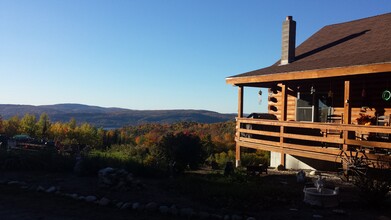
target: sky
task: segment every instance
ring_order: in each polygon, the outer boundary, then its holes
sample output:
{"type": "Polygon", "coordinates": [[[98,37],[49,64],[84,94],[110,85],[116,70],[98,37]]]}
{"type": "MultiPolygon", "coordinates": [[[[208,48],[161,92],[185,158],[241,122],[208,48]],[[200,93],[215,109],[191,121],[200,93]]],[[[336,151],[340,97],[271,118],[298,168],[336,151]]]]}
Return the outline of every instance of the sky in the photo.
{"type": "MultiPolygon", "coordinates": [[[[285,0],[275,1],[247,0],[243,1],[235,0],[0,0],[0,104],[49,105],[63,103],[76,103],[106,107],[116,107],[141,110],[180,109],[202,109],[226,113],[237,113],[238,88],[225,83],[225,79],[230,76],[266,67],[279,60],[281,52],[281,33],[282,23],[289,14],[297,23],[296,46],[301,43],[325,25],[334,24],[391,12],[391,0],[303,0],[299,1],[285,0]]],[[[267,112],[266,89],[260,99],[258,94],[259,89],[245,89],[244,112],[267,112]]]]}

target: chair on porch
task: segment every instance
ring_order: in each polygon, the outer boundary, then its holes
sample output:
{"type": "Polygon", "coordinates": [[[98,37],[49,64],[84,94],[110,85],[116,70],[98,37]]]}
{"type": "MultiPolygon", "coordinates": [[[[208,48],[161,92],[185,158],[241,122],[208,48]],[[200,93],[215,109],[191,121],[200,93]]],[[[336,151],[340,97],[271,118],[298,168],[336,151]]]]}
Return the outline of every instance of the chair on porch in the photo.
{"type": "Polygon", "coordinates": [[[376,120],[377,122],[375,123],[379,126],[390,126],[390,122],[391,114],[389,115],[380,115],[382,116],[377,115],[376,120]]]}
{"type": "MultiPolygon", "coordinates": [[[[338,124],[342,124],[343,122],[343,114],[337,115],[339,114],[330,114],[332,115],[327,115],[326,121],[327,123],[338,124]]],[[[334,135],[335,137],[336,135],[340,136],[342,135],[342,131],[340,130],[330,129],[326,129],[324,136],[334,135]]]]}
{"type": "MultiPolygon", "coordinates": [[[[332,129],[327,128],[326,130],[322,131],[323,136],[326,137],[332,137],[341,138],[343,133],[342,130],[339,130],[331,128],[332,129]]],[[[330,114],[332,115],[327,115],[326,119],[326,123],[335,124],[342,124],[343,122],[343,114],[340,115],[336,114],[330,114]]],[[[336,147],[341,148],[341,145],[332,143],[325,142],[321,145],[324,147],[336,147]]]]}
{"type": "MultiPolygon", "coordinates": [[[[391,113],[390,115],[377,115],[376,120],[376,125],[379,126],[390,126],[391,117],[391,113]]],[[[389,134],[380,133],[376,133],[376,138],[380,139],[381,140],[391,140],[391,135],[389,134]]]]}

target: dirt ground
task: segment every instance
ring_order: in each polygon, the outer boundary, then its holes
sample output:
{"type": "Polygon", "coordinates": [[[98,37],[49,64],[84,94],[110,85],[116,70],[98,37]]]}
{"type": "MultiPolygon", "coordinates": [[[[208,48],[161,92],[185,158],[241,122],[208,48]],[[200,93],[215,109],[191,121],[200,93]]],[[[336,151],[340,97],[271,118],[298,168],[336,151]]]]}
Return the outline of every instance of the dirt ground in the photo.
{"type": "MultiPolygon", "coordinates": [[[[0,219],[118,219],[181,219],[181,217],[168,216],[157,213],[136,212],[131,210],[119,210],[115,205],[104,207],[52,194],[33,191],[40,185],[46,189],[53,185],[65,193],[76,193],[84,196],[93,195],[99,198],[105,197],[110,199],[114,205],[120,201],[125,202],[146,204],[152,202],[169,206],[174,204],[180,208],[190,207],[196,211],[204,211],[218,214],[222,216],[226,213],[231,214],[240,212],[240,210],[216,210],[182,195],[162,190],[162,186],[167,179],[156,179],[138,178],[142,184],[143,188],[136,188],[125,191],[102,189],[98,187],[98,177],[80,177],[73,174],[33,172],[0,172],[0,181],[4,183],[0,185],[0,219]],[[23,181],[28,185],[30,190],[4,184],[8,181],[23,181]]],[[[334,175],[328,174],[324,177],[334,185],[340,187],[340,206],[333,208],[325,208],[313,207],[303,203],[303,197],[295,199],[292,204],[280,207],[276,207],[266,210],[254,210],[249,213],[240,213],[245,218],[251,216],[257,219],[318,219],[363,219],[386,220],[391,219],[391,202],[387,201],[382,207],[370,207],[365,203],[361,201],[354,187],[349,183],[344,182],[334,175]]],[[[273,184],[277,181],[286,185],[297,180],[291,172],[284,172],[270,171],[265,179],[273,184]]]]}

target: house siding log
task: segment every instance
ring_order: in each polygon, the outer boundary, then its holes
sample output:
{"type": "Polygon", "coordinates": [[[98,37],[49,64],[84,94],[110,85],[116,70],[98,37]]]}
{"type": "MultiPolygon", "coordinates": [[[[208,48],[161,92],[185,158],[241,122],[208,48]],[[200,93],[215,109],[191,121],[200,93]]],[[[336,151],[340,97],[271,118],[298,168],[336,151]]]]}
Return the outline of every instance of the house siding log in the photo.
{"type": "MultiPolygon", "coordinates": [[[[375,75],[370,75],[365,77],[359,76],[354,77],[350,80],[351,84],[350,98],[351,112],[351,123],[355,124],[361,113],[374,117],[377,115],[387,115],[391,114],[391,101],[384,101],[381,96],[383,91],[386,89],[391,90],[391,73],[382,73],[375,75]],[[370,108],[367,108],[366,112],[362,112],[362,105],[366,105],[370,108]],[[363,93],[364,89],[366,97],[362,97],[363,93]]],[[[343,80],[334,78],[318,80],[303,80],[299,82],[296,82],[294,86],[299,86],[301,91],[309,91],[312,84],[315,88],[317,94],[328,94],[331,90],[333,94],[333,113],[340,115],[344,113],[344,89],[343,80]]],[[[279,120],[281,117],[281,109],[279,108],[281,100],[281,93],[279,90],[276,94],[269,94],[268,113],[276,115],[279,120]],[[272,97],[273,101],[270,101],[272,97]]],[[[296,103],[297,99],[296,95],[292,95],[298,93],[291,88],[288,89],[292,92],[287,96],[287,120],[296,120],[296,103]]]]}

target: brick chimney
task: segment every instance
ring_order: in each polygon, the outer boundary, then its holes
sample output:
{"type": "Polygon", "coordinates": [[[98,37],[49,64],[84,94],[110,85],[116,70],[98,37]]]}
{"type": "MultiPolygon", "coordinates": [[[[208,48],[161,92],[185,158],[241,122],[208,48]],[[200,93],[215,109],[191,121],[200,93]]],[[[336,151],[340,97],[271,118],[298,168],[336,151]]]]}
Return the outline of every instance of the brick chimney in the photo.
{"type": "Polygon", "coordinates": [[[295,55],[295,50],[296,30],[296,23],[292,18],[292,16],[287,16],[285,21],[283,22],[282,35],[282,52],[281,61],[280,65],[285,65],[290,63],[294,61],[295,55]]]}

